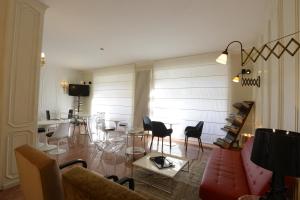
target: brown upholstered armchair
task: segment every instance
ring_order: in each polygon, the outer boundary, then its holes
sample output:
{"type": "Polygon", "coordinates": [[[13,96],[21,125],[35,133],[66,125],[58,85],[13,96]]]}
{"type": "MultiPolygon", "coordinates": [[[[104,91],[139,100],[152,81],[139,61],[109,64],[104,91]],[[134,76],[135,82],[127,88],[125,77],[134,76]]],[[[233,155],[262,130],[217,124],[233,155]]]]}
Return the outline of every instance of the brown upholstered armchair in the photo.
{"type": "Polygon", "coordinates": [[[133,179],[127,178],[119,179],[115,176],[104,177],[91,171],[86,169],[87,165],[85,161],[79,160],[71,161],[62,165],[58,166],[55,159],[50,158],[48,155],[34,148],[27,145],[24,145],[15,149],[16,158],[21,184],[21,188],[26,200],[81,200],[90,199],[88,200],[98,199],[125,200],[129,199],[136,200],[143,200],[143,197],[131,190],[119,184],[129,183],[129,188],[134,189],[134,184],[133,179]],[[80,163],[84,167],[75,166],[63,173],[59,170],[68,166],[80,163]],[[113,179],[113,181],[109,180],[108,178],[113,179]]]}

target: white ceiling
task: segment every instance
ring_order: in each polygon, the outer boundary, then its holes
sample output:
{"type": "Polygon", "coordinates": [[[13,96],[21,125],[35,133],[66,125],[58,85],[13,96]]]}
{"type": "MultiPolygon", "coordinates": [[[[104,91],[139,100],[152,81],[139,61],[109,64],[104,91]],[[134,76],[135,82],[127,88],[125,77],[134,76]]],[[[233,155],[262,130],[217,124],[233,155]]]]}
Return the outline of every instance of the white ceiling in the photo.
{"type": "Polygon", "coordinates": [[[222,51],[230,41],[239,40],[244,44],[252,44],[262,29],[264,22],[267,0],[40,0],[49,6],[45,15],[43,46],[43,50],[46,54],[47,65],[85,69],[125,64],[144,62],[166,58],[191,55],[219,50],[222,51]],[[99,50],[104,47],[104,51],[99,50]]]}

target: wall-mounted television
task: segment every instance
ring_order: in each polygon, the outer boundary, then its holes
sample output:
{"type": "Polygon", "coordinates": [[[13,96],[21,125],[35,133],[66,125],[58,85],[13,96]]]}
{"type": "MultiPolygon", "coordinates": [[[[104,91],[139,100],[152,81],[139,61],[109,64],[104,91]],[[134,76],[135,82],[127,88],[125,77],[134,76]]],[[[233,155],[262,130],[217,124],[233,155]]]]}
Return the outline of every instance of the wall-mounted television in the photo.
{"type": "Polygon", "coordinates": [[[89,96],[89,93],[90,89],[89,85],[72,84],[71,84],[69,84],[69,96],[89,96]]]}

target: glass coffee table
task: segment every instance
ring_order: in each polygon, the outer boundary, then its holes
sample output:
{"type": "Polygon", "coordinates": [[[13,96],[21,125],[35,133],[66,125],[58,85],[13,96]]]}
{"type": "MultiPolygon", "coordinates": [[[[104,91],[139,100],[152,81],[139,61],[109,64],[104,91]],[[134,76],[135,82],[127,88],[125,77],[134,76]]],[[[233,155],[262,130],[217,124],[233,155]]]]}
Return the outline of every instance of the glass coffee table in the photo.
{"type": "Polygon", "coordinates": [[[168,193],[172,193],[172,182],[174,181],[174,177],[181,171],[189,172],[189,161],[188,159],[171,155],[164,154],[164,155],[169,162],[173,163],[173,166],[171,167],[160,169],[150,160],[150,157],[160,156],[163,155],[159,152],[152,152],[139,159],[134,162],[133,161],[132,177],[139,182],[141,182],[156,188],[164,191],[168,193]],[[146,172],[144,177],[143,180],[139,178],[135,175],[137,168],[141,168],[146,172]],[[167,184],[163,185],[156,184],[146,179],[153,178],[155,177],[153,176],[158,176],[156,177],[163,180],[161,181],[155,181],[158,182],[166,182],[167,180],[167,184]]]}

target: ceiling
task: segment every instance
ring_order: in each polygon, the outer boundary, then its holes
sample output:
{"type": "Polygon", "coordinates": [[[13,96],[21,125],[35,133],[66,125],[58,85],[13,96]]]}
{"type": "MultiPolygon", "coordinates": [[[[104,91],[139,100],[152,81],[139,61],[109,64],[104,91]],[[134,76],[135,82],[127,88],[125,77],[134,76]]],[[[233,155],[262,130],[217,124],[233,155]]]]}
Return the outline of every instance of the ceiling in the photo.
{"type": "Polygon", "coordinates": [[[230,41],[239,40],[248,46],[253,43],[262,29],[268,0],[40,0],[49,6],[45,15],[43,42],[43,50],[46,54],[47,66],[66,67],[80,69],[88,69],[118,65],[145,62],[167,58],[184,56],[216,51],[222,51],[230,41]]]}

